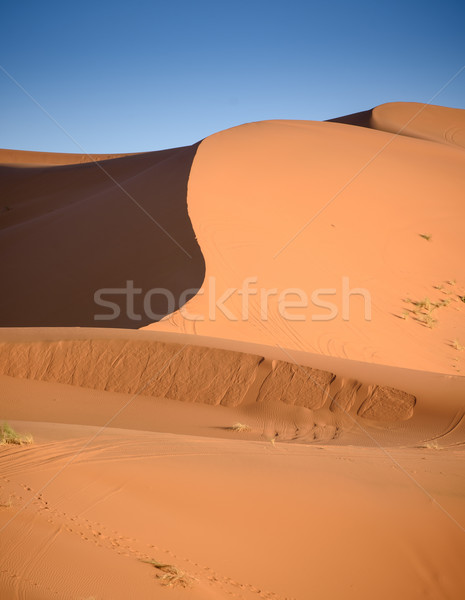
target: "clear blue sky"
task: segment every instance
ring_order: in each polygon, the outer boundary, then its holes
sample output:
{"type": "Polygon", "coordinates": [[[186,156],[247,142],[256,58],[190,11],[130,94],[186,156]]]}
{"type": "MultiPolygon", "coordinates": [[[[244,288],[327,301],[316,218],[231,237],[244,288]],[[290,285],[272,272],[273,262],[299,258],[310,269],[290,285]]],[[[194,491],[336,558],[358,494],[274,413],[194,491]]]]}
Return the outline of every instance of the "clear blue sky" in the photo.
{"type": "MultiPolygon", "coordinates": [[[[0,64],[22,85],[87,152],[124,152],[153,150],[191,144],[217,131],[246,122],[276,118],[321,120],[367,109],[388,101],[428,101],[465,63],[465,4],[463,0],[427,1],[272,1],[133,1],[3,2],[0,21],[0,64]]],[[[4,73],[0,71],[0,147],[65,152],[81,151],[4,73]]],[[[435,104],[465,108],[465,71],[436,98],[435,104]]]]}

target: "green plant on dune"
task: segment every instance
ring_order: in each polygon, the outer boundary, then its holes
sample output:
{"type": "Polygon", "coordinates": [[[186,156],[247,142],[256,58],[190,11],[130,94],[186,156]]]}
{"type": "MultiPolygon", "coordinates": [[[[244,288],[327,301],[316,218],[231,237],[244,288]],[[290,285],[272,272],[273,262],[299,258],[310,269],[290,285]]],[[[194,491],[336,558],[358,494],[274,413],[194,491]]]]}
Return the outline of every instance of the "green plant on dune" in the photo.
{"type": "Polygon", "coordinates": [[[0,445],[4,445],[8,444],[17,445],[29,444],[33,442],[32,436],[28,434],[20,434],[14,431],[14,430],[8,423],[4,423],[0,425],[0,445]]]}
{"type": "Polygon", "coordinates": [[[150,564],[161,573],[156,576],[160,579],[163,585],[172,586],[178,585],[183,587],[187,587],[197,580],[175,566],[173,565],[162,563],[153,559],[143,560],[141,561],[145,563],[150,564]]]}

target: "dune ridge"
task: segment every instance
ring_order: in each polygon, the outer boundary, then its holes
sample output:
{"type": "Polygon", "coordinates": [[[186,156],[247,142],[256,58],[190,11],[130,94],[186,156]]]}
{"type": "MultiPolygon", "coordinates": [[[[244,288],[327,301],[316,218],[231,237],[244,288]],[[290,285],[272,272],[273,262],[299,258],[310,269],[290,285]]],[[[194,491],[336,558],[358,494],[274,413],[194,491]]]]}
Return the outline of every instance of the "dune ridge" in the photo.
{"type": "Polygon", "coordinates": [[[111,154],[87,154],[65,153],[30,151],[7,149],[0,149],[0,165],[13,165],[18,167],[41,166],[51,166],[80,164],[97,161],[105,161],[111,159],[134,155],[139,153],[111,154]]]}
{"type": "Polygon", "coordinates": [[[452,145],[461,148],[465,148],[465,119],[463,109],[453,108],[422,104],[413,102],[394,102],[380,105],[370,110],[328,120],[330,122],[354,125],[414,138],[452,145]]]}

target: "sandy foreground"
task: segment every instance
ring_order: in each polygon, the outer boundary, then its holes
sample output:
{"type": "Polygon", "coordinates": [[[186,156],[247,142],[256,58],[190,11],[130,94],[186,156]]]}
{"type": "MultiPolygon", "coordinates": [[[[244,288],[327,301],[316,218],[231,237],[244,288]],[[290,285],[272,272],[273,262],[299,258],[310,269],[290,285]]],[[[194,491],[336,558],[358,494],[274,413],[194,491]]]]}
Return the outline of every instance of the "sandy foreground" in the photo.
{"type": "MultiPolygon", "coordinates": [[[[260,598],[359,597],[460,598],[465,588],[463,569],[465,505],[463,382],[459,377],[408,372],[417,396],[386,386],[336,376],[329,372],[244,352],[214,348],[211,339],[193,347],[191,338],[146,332],[115,330],[13,330],[4,330],[0,347],[1,415],[19,431],[34,435],[32,446],[5,446],[0,450],[1,589],[4,598],[260,598]],[[153,560],[179,568],[188,587],[163,585],[165,573],[142,561],[153,560]],[[235,423],[247,425],[247,431],[233,431],[235,423]],[[297,387],[300,368],[305,375],[297,387]]],[[[407,374],[386,368],[376,376],[388,383],[397,383],[407,374]]],[[[351,370],[367,377],[366,366],[353,364],[351,370]]]]}
{"type": "Polygon", "coordinates": [[[0,420],[35,438],[29,445],[0,445],[0,599],[242,599],[297,600],[345,598],[462,599],[465,595],[465,351],[465,280],[463,276],[465,129],[464,111],[399,102],[325,123],[277,121],[250,124],[219,133],[190,148],[135,155],[97,156],[114,181],[85,156],[0,151],[0,179],[8,196],[0,216],[0,243],[7,253],[1,273],[7,291],[0,300],[0,420]],[[338,289],[343,276],[372,294],[372,319],[366,321],[355,296],[349,321],[340,318],[343,307],[339,293],[332,297],[339,315],[330,321],[281,319],[277,299],[271,295],[267,322],[260,318],[257,295],[250,296],[249,319],[242,319],[242,296],[233,293],[226,305],[237,321],[218,312],[215,319],[189,320],[182,311],[206,316],[212,284],[219,294],[252,277],[256,288],[338,289]],[[199,290],[189,302],[158,323],[130,321],[122,312],[120,321],[92,323],[94,289],[119,284],[130,277],[145,290],[155,286],[199,290]],[[188,251],[190,258],[160,229],[146,223],[118,186],[124,186],[188,251]],[[134,253],[123,252],[132,239],[134,253]]]}

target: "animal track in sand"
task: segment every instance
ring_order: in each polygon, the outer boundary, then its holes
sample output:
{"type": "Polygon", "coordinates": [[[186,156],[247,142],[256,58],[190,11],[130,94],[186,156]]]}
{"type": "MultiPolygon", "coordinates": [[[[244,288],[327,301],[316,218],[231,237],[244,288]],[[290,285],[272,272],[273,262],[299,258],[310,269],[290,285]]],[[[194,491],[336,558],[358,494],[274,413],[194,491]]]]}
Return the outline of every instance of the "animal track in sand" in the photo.
{"type": "MultiPolygon", "coordinates": [[[[170,562],[187,566],[187,570],[191,576],[207,585],[218,589],[234,598],[245,600],[251,596],[272,600],[294,600],[288,597],[284,597],[251,584],[239,581],[227,576],[222,575],[210,567],[201,564],[192,559],[179,556],[169,548],[160,548],[152,544],[147,544],[143,549],[136,538],[122,535],[117,530],[111,530],[101,522],[67,513],[51,506],[44,494],[39,492],[30,505],[40,514],[44,515],[48,524],[59,527],[57,535],[62,531],[78,537],[83,541],[114,552],[121,556],[139,560],[149,560],[161,554],[170,558],[170,562]]],[[[19,578],[21,575],[7,569],[0,572],[11,578],[19,578]]],[[[32,487],[24,483],[18,483],[30,496],[35,494],[32,487]]],[[[56,596],[59,594],[51,588],[42,588],[48,596],[56,596]]],[[[34,587],[41,585],[29,578],[22,578],[23,581],[34,587]]]]}
{"type": "MultiPolygon", "coordinates": [[[[224,591],[234,596],[238,594],[227,590],[228,587],[232,587],[238,590],[251,593],[267,600],[296,600],[290,597],[283,597],[273,592],[266,591],[251,584],[240,582],[230,577],[220,575],[218,572],[211,568],[200,564],[193,560],[188,558],[182,558],[169,549],[162,549],[162,551],[172,558],[174,562],[182,561],[192,565],[201,572],[207,573],[206,579],[208,584],[215,585],[224,591]]],[[[197,578],[201,580],[201,575],[196,573],[197,578]]]]}

